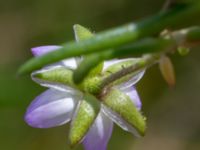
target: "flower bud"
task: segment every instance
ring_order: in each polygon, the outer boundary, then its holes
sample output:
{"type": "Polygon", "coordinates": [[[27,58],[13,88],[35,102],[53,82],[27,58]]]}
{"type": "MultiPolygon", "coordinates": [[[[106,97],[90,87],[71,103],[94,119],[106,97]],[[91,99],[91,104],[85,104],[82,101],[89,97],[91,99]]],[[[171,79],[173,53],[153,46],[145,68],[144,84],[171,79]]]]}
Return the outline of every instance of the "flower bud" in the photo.
{"type": "Polygon", "coordinates": [[[169,86],[174,86],[176,81],[175,80],[175,74],[173,65],[169,57],[165,56],[162,56],[160,59],[159,66],[161,73],[166,82],[167,82],[169,86]]]}

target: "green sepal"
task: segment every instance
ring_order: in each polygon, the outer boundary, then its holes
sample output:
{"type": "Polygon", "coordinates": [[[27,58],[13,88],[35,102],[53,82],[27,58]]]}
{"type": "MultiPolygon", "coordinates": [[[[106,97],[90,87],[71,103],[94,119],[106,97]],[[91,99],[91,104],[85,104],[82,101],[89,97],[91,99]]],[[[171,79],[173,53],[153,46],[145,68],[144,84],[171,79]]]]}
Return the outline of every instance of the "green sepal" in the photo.
{"type": "MultiPolygon", "coordinates": [[[[125,61],[120,62],[110,66],[102,73],[103,78],[106,78],[117,72],[122,71],[121,74],[123,74],[123,71],[122,70],[126,68],[139,63],[143,63],[143,60],[138,58],[139,59],[132,59],[125,61]]],[[[113,82],[109,84],[111,85],[109,86],[113,86],[121,84],[130,80],[132,77],[140,72],[140,70],[135,72],[134,72],[120,78],[119,78],[113,82]]]]}
{"type": "Polygon", "coordinates": [[[124,68],[128,67],[138,62],[139,59],[132,59],[128,60],[116,63],[110,66],[104,71],[103,75],[110,75],[111,73],[115,73],[120,70],[124,68]]]}
{"type": "Polygon", "coordinates": [[[99,64],[88,73],[87,77],[94,76],[101,73],[103,69],[103,62],[102,62],[99,64]]]}
{"type": "Polygon", "coordinates": [[[44,71],[40,71],[32,74],[33,77],[42,81],[55,84],[59,84],[74,88],[91,94],[96,94],[100,93],[101,89],[100,86],[102,82],[102,77],[98,76],[89,77],[85,79],[82,83],[77,85],[77,84],[74,83],[72,78],[73,72],[74,71],[70,69],[65,67],[57,67],[59,68],[55,68],[48,70],[44,71]]]}
{"type": "Polygon", "coordinates": [[[51,69],[44,71],[40,71],[32,74],[33,77],[37,79],[45,81],[45,82],[56,83],[68,86],[75,88],[77,88],[77,87],[74,83],[72,78],[73,72],[74,71],[70,69],[65,67],[59,67],[51,69]]]}
{"type": "Polygon", "coordinates": [[[89,38],[93,36],[93,33],[88,29],[78,24],[75,24],[73,27],[74,32],[76,40],[77,41],[84,40],[89,38]]]}
{"type": "MultiPolygon", "coordinates": [[[[77,42],[80,41],[87,39],[88,39],[94,36],[94,34],[88,29],[78,24],[77,24],[73,26],[75,37],[77,42]]],[[[101,73],[103,68],[103,62],[101,63],[91,70],[88,74],[88,76],[95,76],[97,74],[101,73]]],[[[90,55],[86,55],[85,54],[84,59],[88,59],[86,58],[90,55]]]]}
{"type": "Polygon", "coordinates": [[[91,94],[96,95],[100,93],[102,89],[101,90],[101,85],[103,81],[102,79],[104,79],[100,76],[94,76],[90,77],[85,78],[85,80],[80,84],[79,84],[81,89],[82,89],[86,92],[91,94]]]}
{"type": "Polygon", "coordinates": [[[134,134],[137,136],[144,136],[146,127],[146,124],[144,116],[142,115],[140,111],[138,111],[136,107],[128,96],[124,93],[119,90],[115,89],[111,89],[102,99],[104,104],[109,110],[114,112],[124,120],[127,124],[131,126],[134,131],[134,134]]]}
{"type": "Polygon", "coordinates": [[[73,147],[80,142],[87,133],[90,128],[92,125],[98,114],[100,110],[100,104],[98,100],[93,96],[89,94],[87,94],[82,98],[84,99],[80,101],[72,121],[69,134],[69,138],[70,146],[73,147]]]}

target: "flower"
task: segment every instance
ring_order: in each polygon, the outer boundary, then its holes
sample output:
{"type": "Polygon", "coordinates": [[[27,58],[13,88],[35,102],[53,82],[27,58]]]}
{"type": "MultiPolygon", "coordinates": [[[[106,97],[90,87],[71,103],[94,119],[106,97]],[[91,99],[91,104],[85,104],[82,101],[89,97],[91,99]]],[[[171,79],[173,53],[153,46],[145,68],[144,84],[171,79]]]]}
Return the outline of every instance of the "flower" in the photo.
{"type": "MultiPolygon", "coordinates": [[[[86,150],[106,150],[107,144],[111,136],[113,128],[113,121],[123,129],[134,134],[134,135],[138,135],[137,130],[126,121],[123,117],[123,111],[121,115],[113,111],[114,107],[112,109],[108,107],[109,103],[108,104],[101,102],[99,110],[97,114],[93,116],[91,115],[94,113],[92,108],[88,105],[81,107],[84,101],[83,98],[84,93],[78,89],[77,89],[72,86],[70,86],[56,82],[51,82],[41,79],[37,77],[38,74],[45,73],[63,67],[71,69],[75,69],[80,62],[80,58],[71,58],[45,67],[38,71],[32,73],[32,79],[36,82],[43,86],[50,88],[44,92],[40,95],[34,99],[27,109],[25,116],[25,121],[31,126],[37,128],[49,128],[58,126],[62,125],[71,121],[71,131],[75,125],[80,109],[84,109],[81,118],[85,118],[77,123],[82,125],[82,124],[85,120],[89,124],[83,124],[86,127],[82,127],[78,126],[78,131],[82,135],[79,137],[71,138],[76,142],[72,142],[72,145],[77,143],[82,142],[86,150]],[[83,116],[85,112],[86,116],[83,116]]],[[[131,103],[127,103],[132,108],[136,107],[138,111],[141,109],[141,102],[137,92],[133,85],[140,80],[144,73],[144,71],[139,71],[128,81],[124,83],[117,85],[113,86],[112,89],[115,89],[129,97],[131,103]]],[[[40,47],[32,48],[32,52],[35,57],[40,56],[49,52],[60,48],[60,46],[42,46],[40,47]]],[[[125,59],[119,60],[115,59],[117,60],[105,61],[103,65],[103,72],[104,72],[115,64],[125,62],[128,60],[135,60],[133,59],[125,59]]],[[[120,96],[115,98],[120,100],[120,96]]],[[[118,107],[115,109],[121,111],[118,107]]],[[[129,110],[126,112],[130,112],[129,110]]]]}

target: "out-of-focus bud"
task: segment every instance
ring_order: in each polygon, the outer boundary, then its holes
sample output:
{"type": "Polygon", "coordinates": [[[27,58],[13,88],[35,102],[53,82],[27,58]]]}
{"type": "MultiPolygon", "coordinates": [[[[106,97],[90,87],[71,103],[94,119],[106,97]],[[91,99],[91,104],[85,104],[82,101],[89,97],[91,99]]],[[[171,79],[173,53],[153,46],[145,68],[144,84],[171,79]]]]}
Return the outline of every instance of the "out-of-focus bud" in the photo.
{"type": "Polygon", "coordinates": [[[183,56],[187,55],[190,51],[190,49],[186,47],[178,47],[177,51],[178,51],[181,56],[183,56]]]}
{"type": "Polygon", "coordinates": [[[176,81],[175,77],[175,73],[173,65],[170,59],[170,58],[165,55],[160,58],[159,67],[162,75],[165,80],[168,84],[170,86],[174,86],[176,81]]]}

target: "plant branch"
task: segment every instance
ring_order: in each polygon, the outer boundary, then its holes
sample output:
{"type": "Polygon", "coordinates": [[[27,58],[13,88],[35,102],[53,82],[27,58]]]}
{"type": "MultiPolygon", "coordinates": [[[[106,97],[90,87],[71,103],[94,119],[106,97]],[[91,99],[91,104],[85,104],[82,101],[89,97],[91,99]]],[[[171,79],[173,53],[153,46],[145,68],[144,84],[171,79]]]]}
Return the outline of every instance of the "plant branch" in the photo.
{"type": "Polygon", "coordinates": [[[117,72],[112,74],[104,79],[101,85],[101,87],[102,89],[108,86],[115,81],[127,75],[145,68],[147,68],[158,62],[159,58],[164,54],[170,53],[175,50],[180,46],[185,46],[190,47],[200,45],[200,27],[194,27],[186,29],[185,29],[171,33],[167,33],[169,34],[165,35],[165,38],[170,38],[175,39],[173,40],[177,42],[174,42],[170,49],[168,48],[162,49],[164,50],[156,54],[152,54],[144,55],[139,62],[129,67],[125,68],[122,69],[117,72]]]}
{"type": "Polygon", "coordinates": [[[107,50],[111,48],[115,48],[121,46],[132,43],[137,40],[142,38],[151,36],[157,34],[166,28],[180,28],[185,27],[189,25],[194,25],[197,17],[200,13],[200,1],[190,5],[183,5],[170,10],[165,12],[160,13],[156,15],[141,21],[137,23],[132,23],[119,27],[99,33],[95,36],[77,43],[73,41],[68,43],[64,44],[62,48],[56,51],[51,52],[45,55],[31,59],[20,68],[18,74],[24,74],[40,68],[46,65],[68,58],[85,54],[93,53],[98,52],[103,50],[107,50]]]}
{"type": "Polygon", "coordinates": [[[107,60],[115,58],[118,58],[129,57],[143,54],[144,52],[149,53],[153,53],[164,52],[170,50],[175,50],[180,46],[187,47],[191,47],[199,44],[200,40],[200,27],[193,27],[185,29],[184,29],[172,32],[166,31],[168,32],[163,32],[161,36],[163,38],[154,39],[156,38],[149,38],[141,40],[138,41],[129,45],[121,47],[114,49],[112,49],[98,53],[88,55],[87,59],[84,59],[82,62],[75,71],[73,76],[75,83],[80,83],[90,71],[91,70],[101,62],[107,60]]]}
{"type": "Polygon", "coordinates": [[[80,83],[87,75],[93,68],[103,61],[115,58],[131,57],[136,55],[140,55],[144,53],[144,51],[147,53],[156,53],[162,51],[164,50],[162,49],[171,49],[171,45],[175,45],[175,41],[170,39],[165,39],[157,38],[159,39],[152,38],[148,38],[146,39],[140,40],[136,42],[126,46],[121,47],[114,49],[112,49],[98,53],[87,55],[87,59],[84,59],[82,62],[75,71],[73,77],[75,83],[80,83]]]}

